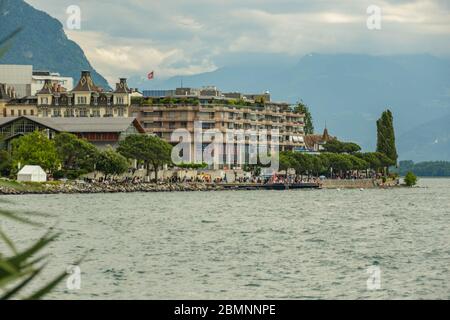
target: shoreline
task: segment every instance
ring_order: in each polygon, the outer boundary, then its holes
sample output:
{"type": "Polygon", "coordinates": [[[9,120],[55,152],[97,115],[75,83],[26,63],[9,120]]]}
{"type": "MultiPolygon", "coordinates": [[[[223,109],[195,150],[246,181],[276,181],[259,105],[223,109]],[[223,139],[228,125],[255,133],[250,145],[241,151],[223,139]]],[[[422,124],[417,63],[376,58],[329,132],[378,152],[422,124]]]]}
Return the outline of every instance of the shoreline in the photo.
{"type": "MultiPolygon", "coordinates": [[[[267,185],[244,183],[239,184],[183,183],[138,183],[134,184],[130,183],[82,183],[70,182],[25,183],[21,183],[14,181],[8,181],[4,180],[0,182],[0,195],[40,195],[61,194],[91,194],[114,193],[136,193],[140,192],[144,193],[155,192],[186,192],[209,191],[234,191],[275,190],[273,189],[281,190],[284,188],[273,188],[267,185]]],[[[383,185],[380,181],[368,179],[360,180],[324,180],[320,186],[305,185],[302,189],[361,189],[390,188],[398,186],[393,180],[383,185]]]]}

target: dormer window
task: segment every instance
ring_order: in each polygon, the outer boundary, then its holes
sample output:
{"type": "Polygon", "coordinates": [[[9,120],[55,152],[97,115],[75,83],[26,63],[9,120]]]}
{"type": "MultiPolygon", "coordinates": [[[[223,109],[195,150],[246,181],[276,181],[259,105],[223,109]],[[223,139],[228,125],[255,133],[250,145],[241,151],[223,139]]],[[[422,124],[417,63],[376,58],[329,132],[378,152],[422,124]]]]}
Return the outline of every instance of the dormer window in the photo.
{"type": "Polygon", "coordinates": [[[116,103],[119,105],[123,105],[124,103],[124,98],[122,97],[117,97],[116,99],[116,103]]]}
{"type": "Polygon", "coordinates": [[[84,96],[80,97],[77,97],[77,104],[82,105],[83,105],[87,104],[87,100],[86,97],[82,97],[84,96]]]}

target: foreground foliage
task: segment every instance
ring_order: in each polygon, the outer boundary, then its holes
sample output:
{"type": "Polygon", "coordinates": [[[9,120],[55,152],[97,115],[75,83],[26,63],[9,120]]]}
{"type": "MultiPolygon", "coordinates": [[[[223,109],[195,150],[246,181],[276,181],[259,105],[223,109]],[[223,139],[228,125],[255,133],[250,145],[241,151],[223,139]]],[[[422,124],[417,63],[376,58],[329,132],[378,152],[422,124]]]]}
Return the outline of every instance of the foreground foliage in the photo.
{"type": "MultiPolygon", "coordinates": [[[[55,232],[49,231],[39,240],[24,250],[19,250],[3,230],[0,229],[0,241],[3,242],[1,248],[7,248],[9,252],[0,251],[0,300],[13,299],[39,299],[43,297],[59,284],[66,276],[66,272],[62,272],[49,282],[33,293],[22,294],[32,282],[36,280],[38,275],[42,273],[48,263],[48,254],[44,254],[43,251],[47,246],[59,236],[55,232]]],[[[7,219],[39,227],[39,223],[33,222],[28,219],[30,215],[34,216],[49,217],[49,215],[33,213],[18,213],[3,209],[1,205],[6,202],[0,199],[0,221],[7,219]]]]}

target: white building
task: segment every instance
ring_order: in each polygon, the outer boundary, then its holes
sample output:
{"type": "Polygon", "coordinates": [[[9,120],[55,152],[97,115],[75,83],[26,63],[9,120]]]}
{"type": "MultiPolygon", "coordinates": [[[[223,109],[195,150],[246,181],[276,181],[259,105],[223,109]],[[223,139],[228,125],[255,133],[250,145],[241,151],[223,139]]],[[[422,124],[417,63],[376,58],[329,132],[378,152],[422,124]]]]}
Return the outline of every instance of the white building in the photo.
{"type": "Polygon", "coordinates": [[[0,82],[14,88],[17,97],[19,98],[36,95],[36,93],[42,89],[46,80],[50,80],[52,84],[60,85],[69,91],[73,89],[73,78],[69,77],[64,77],[57,73],[52,73],[48,71],[33,71],[33,67],[30,65],[0,65],[0,82]]]}
{"type": "Polygon", "coordinates": [[[39,166],[25,165],[19,172],[17,177],[17,181],[24,182],[46,182],[47,180],[47,175],[45,171],[39,166]]]}
{"type": "Polygon", "coordinates": [[[31,95],[31,91],[32,75],[33,71],[31,65],[0,65],[0,82],[14,88],[17,97],[23,97],[31,95]]]}
{"type": "Polygon", "coordinates": [[[47,71],[33,71],[31,85],[31,95],[35,96],[34,95],[41,90],[47,79],[53,84],[59,85],[69,91],[73,89],[73,77],[63,77],[58,73],[51,73],[47,71]]]}

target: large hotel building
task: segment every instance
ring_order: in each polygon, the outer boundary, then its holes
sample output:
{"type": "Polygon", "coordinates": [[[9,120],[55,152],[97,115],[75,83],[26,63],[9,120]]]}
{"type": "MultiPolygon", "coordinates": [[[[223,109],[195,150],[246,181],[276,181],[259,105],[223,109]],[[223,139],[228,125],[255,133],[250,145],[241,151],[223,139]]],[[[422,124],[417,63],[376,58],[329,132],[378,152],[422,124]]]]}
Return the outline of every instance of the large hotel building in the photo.
{"type": "Polygon", "coordinates": [[[15,97],[7,98],[6,85],[2,89],[3,95],[1,116],[8,117],[33,116],[45,118],[105,118],[128,117],[136,118],[145,132],[156,135],[173,144],[178,143],[173,140],[172,133],[178,129],[183,129],[191,134],[192,144],[192,154],[194,154],[194,128],[199,126],[203,130],[214,129],[218,132],[225,133],[232,131],[246,132],[243,142],[238,142],[245,147],[245,152],[248,156],[250,146],[254,143],[253,137],[247,136],[247,132],[259,132],[266,131],[269,144],[276,143],[279,151],[305,148],[304,131],[304,115],[296,112],[294,107],[286,103],[273,102],[268,92],[260,94],[244,94],[236,92],[226,93],[221,92],[215,87],[204,87],[200,89],[188,88],[178,88],[174,90],[156,90],[144,91],[144,96],[128,87],[126,79],[121,78],[114,91],[106,92],[95,85],[88,71],[83,71],[76,87],[68,91],[60,85],[46,81],[36,95],[19,98],[15,97]],[[270,135],[276,131],[276,140],[270,135]]]}
{"type": "MultiPolygon", "coordinates": [[[[242,130],[246,132],[257,132],[266,131],[269,144],[272,139],[271,134],[272,130],[276,130],[279,134],[277,138],[279,151],[304,148],[304,115],[296,112],[292,106],[286,103],[272,102],[269,93],[258,94],[222,93],[214,87],[206,87],[201,89],[179,88],[175,90],[157,91],[143,91],[146,97],[134,100],[131,106],[130,114],[136,117],[146,131],[156,135],[167,141],[174,143],[171,133],[180,128],[187,130],[193,138],[195,127],[200,125],[202,130],[214,129],[218,132],[226,133],[232,130],[242,130]]],[[[251,137],[246,135],[243,142],[246,156],[252,143],[251,137]]],[[[191,153],[195,153],[193,145],[191,153]]],[[[224,145],[223,150],[227,150],[224,145]]]]}

